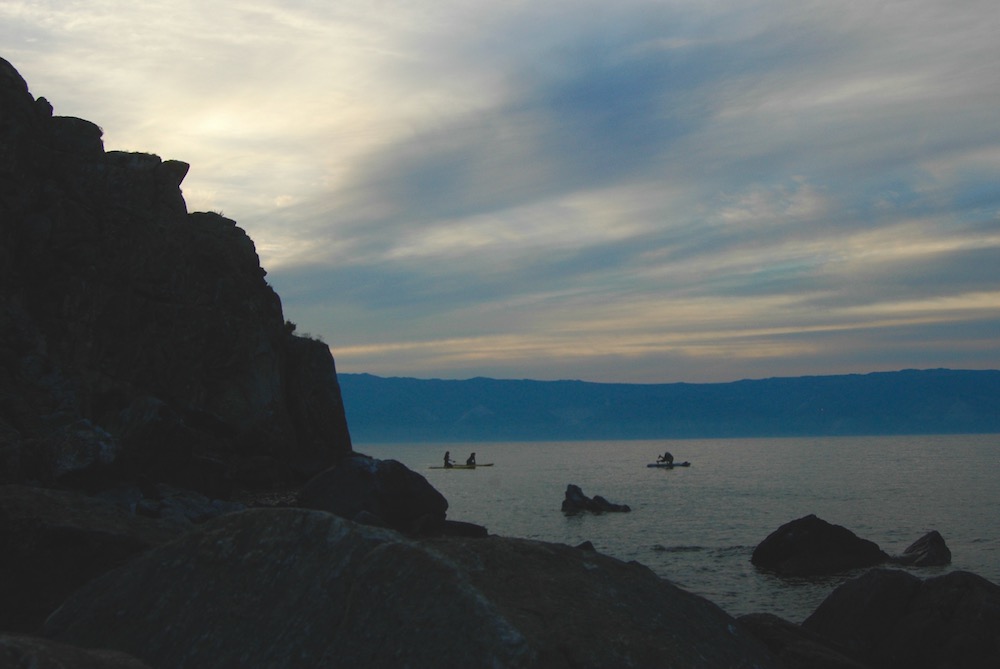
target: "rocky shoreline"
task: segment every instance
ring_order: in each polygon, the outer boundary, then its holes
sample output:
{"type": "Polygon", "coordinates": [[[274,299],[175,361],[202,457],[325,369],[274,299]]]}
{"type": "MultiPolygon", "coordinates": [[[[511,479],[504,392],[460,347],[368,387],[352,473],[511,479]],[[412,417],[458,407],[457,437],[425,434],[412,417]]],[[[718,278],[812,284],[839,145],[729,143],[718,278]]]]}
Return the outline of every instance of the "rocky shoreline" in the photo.
{"type": "MultiPolygon", "coordinates": [[[[45,98],[35,98],[12,64],[0,61],[0,666],[107,668],[404,666],[413,667],[770,667],[971,668],[1000,666],[1000,586],[961,571],[925,580],[891,566],[946,559],[942,538],[929,535],[896,560],[812,516],[793,521],[762,542],[753,559],[759,568],[797,575],[843,570],[859,555],[874,569],[837,589],[802,626],[764,615],[734,617],[644,568],[578,547],[490,535],[487,528],[448,518],[448,501],[421,476],[397,462],[371,459],[353,451],[333,359],[325,344],[296,336],[245,232],[219,214],[188,213],[180,188],[188,165],[146,154],[104,151],[101,128],[86,120],[56,116],[45,98]]],[[[626,507],[570,491],[582,510],[627,511],[626,507]]]]}

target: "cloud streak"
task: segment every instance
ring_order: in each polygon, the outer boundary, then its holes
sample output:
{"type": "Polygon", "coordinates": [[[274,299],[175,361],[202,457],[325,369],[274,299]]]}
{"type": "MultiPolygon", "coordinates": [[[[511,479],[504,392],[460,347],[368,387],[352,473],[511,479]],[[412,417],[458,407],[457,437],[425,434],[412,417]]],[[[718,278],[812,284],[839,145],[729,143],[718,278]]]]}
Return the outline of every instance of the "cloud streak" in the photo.
{"type": "Polygon", "coordinates": [[[341,370],[427,377],[578,378],[613,381],[719,381],[739,378],[929,367],[997,368],[1000,359],[1000,271],[1000,128],[993,119],[1000,100],[998,12],[991,2],[743,2],[499,3],[408,5],[258,1],[249,3],[91,3],[83,14],[75,3],[6,2],[0,9],[0,41],[37,95],[49,96],[59,113],[83,116],[104,126],[108,148],[147,150],[194,164],[184,189],[191,209],[222,209],[249,230],[292,321],[329,342],[341,370]]]}

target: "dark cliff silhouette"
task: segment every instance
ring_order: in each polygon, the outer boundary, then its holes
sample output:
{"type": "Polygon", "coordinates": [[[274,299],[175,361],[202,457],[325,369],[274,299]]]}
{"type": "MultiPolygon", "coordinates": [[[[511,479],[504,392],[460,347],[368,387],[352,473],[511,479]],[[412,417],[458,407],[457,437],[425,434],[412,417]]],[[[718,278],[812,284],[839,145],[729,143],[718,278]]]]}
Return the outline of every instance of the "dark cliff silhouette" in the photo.
{"type": "Polygon", "coordinates": [[[0,481],[96,486],[123,479],[153,479],[221,496],[227,487],[265,485],[304,480],[352,451],[333,359],[326,345],[294,336],[284,319],[279,298],[267,283],[252,241],[233,221],[214,213],[188,213],[180,188],[189,165],[148,154],[104,151],[101,128],[83,119],[55,116],[45,98],[34,99],[20,75],[6,60],[0,62],[0,481]]]}

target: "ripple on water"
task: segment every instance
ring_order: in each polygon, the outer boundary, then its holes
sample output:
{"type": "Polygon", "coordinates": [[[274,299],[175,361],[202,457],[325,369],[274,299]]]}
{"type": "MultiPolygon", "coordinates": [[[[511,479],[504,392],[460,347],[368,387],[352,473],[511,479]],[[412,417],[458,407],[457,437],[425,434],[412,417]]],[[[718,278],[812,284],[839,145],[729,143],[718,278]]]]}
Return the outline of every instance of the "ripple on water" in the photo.
{"type": "Polygon", "coordinates": [[[703,551],[707,549],[702,546],[663,546],[659,544],[654,544],[652,548],[655,552],[674,553],[686,553],[703,551]]]}

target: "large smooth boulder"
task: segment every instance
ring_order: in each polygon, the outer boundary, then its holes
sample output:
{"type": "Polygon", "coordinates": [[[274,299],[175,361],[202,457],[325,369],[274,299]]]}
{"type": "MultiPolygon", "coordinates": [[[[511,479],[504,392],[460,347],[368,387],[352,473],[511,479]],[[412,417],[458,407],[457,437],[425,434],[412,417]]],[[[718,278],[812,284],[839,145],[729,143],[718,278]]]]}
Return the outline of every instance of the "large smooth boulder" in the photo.
{"type": "Polygon", "coordinates": [[[0,630],[35,632],[51,612],[57,608],[70,593],[98,575],[119,566],[141,552],[171,540],[187,529],[186,525],[137,517],[121,506],[82,494],[16,485],[2,485],[0,489],[0,570],[0,630]]]}
{"type": "Polygon", "coordinates": [[[756,567],[789,576],[810,576],[830,574],[871,566],[885,562],[890,557],[873,542],[860,538],[848,529],[829,523],[811,514],[781,526],[762,541],[752,553],[751,561],[756,567]]]}
{"type": "Polygon", "coordinates": [[[150,665],[126,654],[115,651],[95,649],[86,649],[26,635],[0,634],[0,668],[7,669],[151,669],[150,665]]]}
{"type": "Polygon", "coordinates": [[[875,569],[838,587],[803,624],[803,628],[864,657],[874,666],[886,669],[991,669],[1000,666],[1000,587],[972,573],[958,571],[924,580],[901,570],[875,569]]]}
{"type": "Polygon", "coordinates": [[[308,669],[312,667],[518,667],[575,668],[620,666],[668,668],[777,667],[764,647],[716,605],[663,581],[645,567],[563,545],[504,538],[411,540],[392,530],[356,524],[329,513],[300,509],[253,509],[217,519],[102,576],[81,589],[45,622],[44,635],[60,642],[122,650],[163,669],[178,667],[240,667],[244,669],[308,669]]]}
{"type": "Polygon", "coordinates": [[[448,504],[447,499],[422,476],[395,460],[382,460],[359,454],[354,454],[311,479],[299,493],[299,503],[301,507],[327,511],[348,519],[369,524],[380,524],[408,533],[424,533],[444,525],[448,504]]]}
{"type": "Polygon", "coordinates": [[[629,505],[612,503],[599,495],[592,497],[586,496],[580,487],[574,484],[568,484],[560,510],[565,513],[572,514],[583,512],[599,513],[612,512],[631,512],[629,505]]]}
{"type": "Polygon", "coordinates": [[[531,667],[654,667],[665,668],[722,667],[761,668],[775,666],[758,641],[730,616],[708,600],[678,588],[639,563],[618,561],[591,549],[536,541],[492,537],[478,541],[430,540],[425,543],[455,563],[474,588],[495,605],[501,614],[528,640],[534,650],[531,667]]]}

